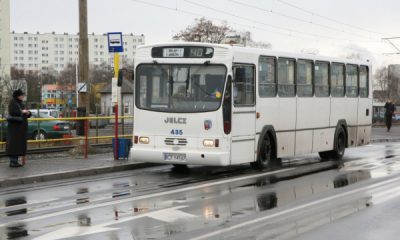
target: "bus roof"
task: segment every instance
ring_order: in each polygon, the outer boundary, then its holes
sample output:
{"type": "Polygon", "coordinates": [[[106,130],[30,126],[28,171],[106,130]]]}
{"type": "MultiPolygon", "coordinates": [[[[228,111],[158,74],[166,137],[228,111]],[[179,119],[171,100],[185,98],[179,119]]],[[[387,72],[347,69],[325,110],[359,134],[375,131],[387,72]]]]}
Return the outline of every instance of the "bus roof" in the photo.
{"type": "Polygon", "coordinates": [[[234,54],[236,53],[262,55],[266,56],[281,57],[290,58],[311,60],[318,61],[337,62],[342,63],[362,65],[372,65],[368,60],[360,60],[341,58],[337,58],[325,56],[309,54],[301,53],[284,52],[278,51],[273,51],[268,49],[248,47],[238,46],[236,45],[222,44],[206,43],[198,42],[168,42],[164,43],[160,43],[145,45],[138,46],[138,49],[158,47],[173,46],[190,46],[211,47],[223,49],[230,51],[234,54]]]}

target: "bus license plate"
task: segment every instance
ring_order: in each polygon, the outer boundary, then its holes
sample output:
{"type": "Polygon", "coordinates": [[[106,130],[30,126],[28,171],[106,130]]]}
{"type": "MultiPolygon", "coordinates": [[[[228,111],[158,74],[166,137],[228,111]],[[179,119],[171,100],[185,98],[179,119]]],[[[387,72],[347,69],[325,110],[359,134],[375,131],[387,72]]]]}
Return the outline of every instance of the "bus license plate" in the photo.
{"type": "Polygon", "coordinates": [[[186,154],[174,153],[163,153],[164,159],[166,161],[178,161],[185,162],[186,160],[186,154]]]}

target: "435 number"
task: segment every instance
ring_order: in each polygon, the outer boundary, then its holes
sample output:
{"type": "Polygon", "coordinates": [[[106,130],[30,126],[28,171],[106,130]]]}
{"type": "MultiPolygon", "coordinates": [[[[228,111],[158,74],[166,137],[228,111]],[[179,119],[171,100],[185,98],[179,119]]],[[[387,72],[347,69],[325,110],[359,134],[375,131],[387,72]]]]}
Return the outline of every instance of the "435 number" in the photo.
{"type": "Polygon", "coordinates": [[[172,129],[170,133],[173,135],[183,135],[183,130],[176,129],[172,129]]]}

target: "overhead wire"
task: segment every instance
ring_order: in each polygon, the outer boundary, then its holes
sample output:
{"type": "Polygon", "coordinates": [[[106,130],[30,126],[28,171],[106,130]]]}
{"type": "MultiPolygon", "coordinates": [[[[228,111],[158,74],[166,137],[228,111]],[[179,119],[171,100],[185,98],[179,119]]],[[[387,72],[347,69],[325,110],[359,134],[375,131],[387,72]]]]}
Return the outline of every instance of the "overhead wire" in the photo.
{"type": "Polygon", "coordinates": [[[390,35],[388,34],[371,30],[361,27],[350,24],[328,17],[322,15],[305,9],[294,4],[288,2],[284,0],[275,0],[285,5],[289,6],[293,8],[309,14],[335,23],[349,27],[363,31],[376,34],[383,35],[390,35]]]}
{"type": "Polygon", "coordinates": [[[358,34],[351,32],[346,31],[343,29],[341,29],[318,23],[317,23],[313,21],[305,20],[297,17],[291,16],[275,10],[262,8],[254,5],[242,2],[235,0],[227,0],[230,2],[243,6],[260,11],[266,13],[277,15],[286,18],[301,22],[308,24],[314,25],[319,27],[324,28],[342,33],[369,39],[375,39],[368,36],[358,34]]]}
{"type": "Polygon", "coordinates": [[[183,1],[193,5],[201,7],[206,9],[227,15],[257,24],[258,24],[270,27],[276,29],[278,29],[300,34],[308,35],[320,38],[336,40],[342,41],[355,42],[353,41],[362,42],[378,42],[378,40],[374,41],[368,41],[364,39],[351,40],[351,39],[344,38],[340,38],[329,36],[311,33],[301,31],[289,28],[274,25],[266,23],[256,20],[241,16],[236,15],[223,10],[218,9],[198,3],[199,2],[194,2],[190,0],[183,0],[183,1]]]}

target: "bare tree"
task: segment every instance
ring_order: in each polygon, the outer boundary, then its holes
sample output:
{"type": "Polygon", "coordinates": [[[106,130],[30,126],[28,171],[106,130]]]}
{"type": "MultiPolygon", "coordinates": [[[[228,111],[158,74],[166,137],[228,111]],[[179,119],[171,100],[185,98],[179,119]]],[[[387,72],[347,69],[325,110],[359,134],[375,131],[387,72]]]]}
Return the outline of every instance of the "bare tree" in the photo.
{"type": "Polygon", "coordinates": [[[173,40],[182,40],[192,42],[199,42],[218,43],[222,43],[227,33],[231,30],[229,26],[225,23],[221,25],[216,25],[210,20],[208,20],[203,17],[199,19],[195,18],[195,24],[187,27],[186,29],[173,36],[173,40]]]}
{"type": "Polygon", "coordinates": [[[387,91],[388,87],[388,71],[387,67],[381,67],[376,70],[374,76],[375,80],[374,89],[376,90],[383,91],[387,91]]]}

